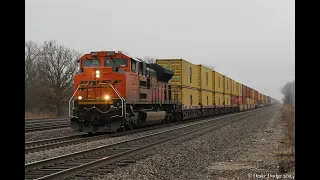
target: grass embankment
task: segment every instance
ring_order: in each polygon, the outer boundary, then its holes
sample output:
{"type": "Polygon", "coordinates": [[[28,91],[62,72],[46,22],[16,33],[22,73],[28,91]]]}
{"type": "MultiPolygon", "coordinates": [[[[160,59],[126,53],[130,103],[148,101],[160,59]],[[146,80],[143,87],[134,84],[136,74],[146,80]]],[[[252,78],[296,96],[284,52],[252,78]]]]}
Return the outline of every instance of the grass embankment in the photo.
{"type": "Polygon", "coordinates": [[[295,112],[294,114],[295,110],[291,105],[284,105],[282,108],[282,120],[284,124],[284,137],[283,141],[284,145],[281,151],[280,156],[280,171],[283,173],[288,173],[294,175],[295,169],[294,171],[295,163],[295,112]]]}

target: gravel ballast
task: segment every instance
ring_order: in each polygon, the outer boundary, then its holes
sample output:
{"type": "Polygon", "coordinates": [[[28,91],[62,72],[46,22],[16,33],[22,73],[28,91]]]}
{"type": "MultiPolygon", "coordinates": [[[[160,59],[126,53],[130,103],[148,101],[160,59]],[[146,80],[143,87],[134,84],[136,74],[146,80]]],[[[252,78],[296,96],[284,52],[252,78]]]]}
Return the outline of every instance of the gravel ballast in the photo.
{"type": "Polygon", "coordinates": [[[250,176],[258,175],[279,174],[278,158],[277,156],[280,142],[282,139],[282,132],[280,124],[280,119],[281,113],[278,106],[272,106],[265,109],[259,113],[238,122],[227,125],[213,131],[209,131],[205,134],[188,140],[169,143],[145,153],[139,154],[136,156],[149,156],[127,166],[116,169],[114,173],[104,173],[99,170],[99,174],[93,170],[89,172],[95,179],[250,179],[250,176]]]}
{"type": "Polygon", "coordinates": [[[48,129],[50,130],[37,131],[25,133],[25,142],[32,141],[34,141],[46,139],[60,137],[65,136],[69,136],[74,135],[81,134],[83,133],[77,133],[73,131],[70,127],[65,127],[67,128],[48,129]]]}
{"type": "MultiPolygon", "coordinates": [[[[36,161],[38,161],[50,158],[64,155],[76,152],[83,151],[98,147],[128,140],[136,138],[155,133],[161,132],[179,127],[181,126],[185,126],[187,124],[180,124],[180,125],[165,127],[136,133],[117,137],[111,137],[99,140],[95,140],[90,142],[86,142],[78,144],[67,146],[62,147],[54,149],[47,150],[39,152],[30,153],[25,155],[25,163],[30,163],[36,161]]],[[[69,131],[65,131],[66,133],[69,131]]]]}

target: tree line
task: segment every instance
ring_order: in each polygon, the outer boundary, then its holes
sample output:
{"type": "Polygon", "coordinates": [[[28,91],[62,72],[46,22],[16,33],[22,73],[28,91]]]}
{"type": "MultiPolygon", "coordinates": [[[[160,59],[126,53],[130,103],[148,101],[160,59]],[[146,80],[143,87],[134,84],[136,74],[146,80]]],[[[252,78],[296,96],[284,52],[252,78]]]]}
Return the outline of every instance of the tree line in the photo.
{"type": "Polygon", "coordinates": [[[62,108],[67,108],[69,99],[73,93],[73,77],[78,69],[78,63],[76,62],[80,57],[81,53],[74,50],[58,44],[52,40],[50,41],[45,41],[42,45],[32,41],[25,42],[25,111],[31,111],[36,108],[55,110],[57,116],[61,116],[62,108]]]}
{"type": "Polygon", "coordinates": [[[284,97],[282,99],[284,105],[290,105],[294,106],[295,104],[295,80],[288,82],[282,87],[281,91],[284,97]]]}

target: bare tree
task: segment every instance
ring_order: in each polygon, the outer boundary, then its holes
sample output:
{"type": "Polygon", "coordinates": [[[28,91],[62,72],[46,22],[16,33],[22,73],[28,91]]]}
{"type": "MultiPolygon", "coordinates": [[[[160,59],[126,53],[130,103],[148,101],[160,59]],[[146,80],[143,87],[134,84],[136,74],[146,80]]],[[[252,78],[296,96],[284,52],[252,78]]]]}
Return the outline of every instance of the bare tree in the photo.
{"type": "Polygon", "coordinates": [[[150,64],[155,63],[156,62],[155,58],[154,58],[147,56],[143,58],[142,59],[142,60],[150,64]]]}
{"type": "Polygon", "coordinates": [[[40,47],[39,45],[32,41],[27,41],[29,42],[25,42],[25,109],[29,109],[33,107],[37,102],[36,95],[34,91],[36,88],[37,74],[37,68],[36,70],[37,65],[37,61],[39,57],[40,53],[40,47]]]}
{"type": "Polygon", "coordinates": [[[78,68],[76,61],[80,56],[80,54],[74,50],[69,49],[63,46],[57,45],[55,41],[44,42],[44,43],[41,49],[41,54],[39,58],[39,62],[37,67],[39,74],[41,77],[38,81],[38,92],[41,97],[49,104],[56,107],[57,116],[61,116],[61,107],[68,101],[71,96],[73,89],[73,77],[76,72],[78,68]]]}
{"type": "Polygon", "coordinates": [[[29,41],[25,43],[25,83],[27,83],[34,79],[35,77],[35,69],[36,61],[40,53],[40,48],[36,43],[32,41],[29,41]]]}

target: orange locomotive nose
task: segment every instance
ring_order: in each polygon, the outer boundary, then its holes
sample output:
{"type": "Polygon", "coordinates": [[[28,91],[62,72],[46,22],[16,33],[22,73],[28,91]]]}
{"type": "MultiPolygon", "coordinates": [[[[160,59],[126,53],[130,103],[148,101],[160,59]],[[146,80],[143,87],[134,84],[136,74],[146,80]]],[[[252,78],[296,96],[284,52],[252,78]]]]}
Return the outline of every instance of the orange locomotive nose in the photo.
{"type": "Polygon", "coordinates": [[[86,100],[106,100],[117,99],[121,98],[118,96],[124,97],[126,96],[126,92],[125,75],[114,72],[103,72],[100,70],[95,70],[99,72],[100,73],[95,73],[96,77],[100,77],[98,78],[92,79],[92,73],[88,72],[87,74],[86,72],[82,75],[75,76],[75,87],[79,87],[76,98],[83,101],[86,100]],[[120,94],[119,95],[115,92],[113,88],[116,88],[119,93],[120,94]]]}

